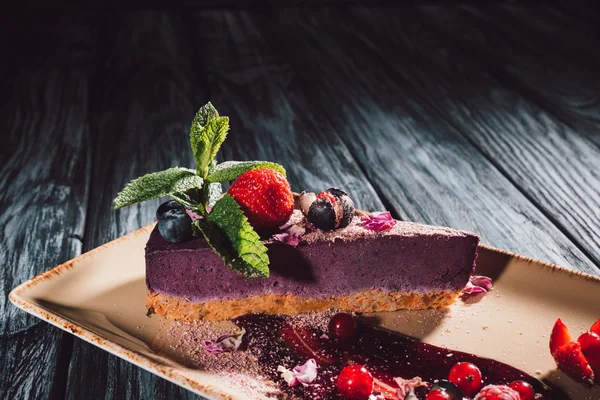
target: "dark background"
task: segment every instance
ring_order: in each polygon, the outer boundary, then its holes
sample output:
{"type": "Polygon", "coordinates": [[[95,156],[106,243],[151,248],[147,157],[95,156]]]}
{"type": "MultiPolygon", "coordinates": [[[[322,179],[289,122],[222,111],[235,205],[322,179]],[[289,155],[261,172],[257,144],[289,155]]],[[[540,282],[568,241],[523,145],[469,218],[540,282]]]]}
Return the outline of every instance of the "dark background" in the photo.
{"type": "Polygon", "coordinates": [[[599,37],[600,11],[594,2],[412,2],[394,6],[391,2],[319,2],[183,1],[167,7],[163,2],[85,4],[81,2],[23,2],[4,9],[0,17],[0,267],[0,398],[151,399],[194,398],[192,394],[17,310],[6,299],[10,290],[30,277],[151,222],[159,200],[113,212],[110,202],[126,182],[142,174],[175,166],[193,166],[186,136],[195,110],[210,99],[233,126],[220,158],[241,160],[266,159],[285,165],[293,189],[320,191],[335,185],[348,191],[361,209],[390,211],[398,218],[476,231],[488,244],[597,275],[600,270],[600,74],[599,37]]]}

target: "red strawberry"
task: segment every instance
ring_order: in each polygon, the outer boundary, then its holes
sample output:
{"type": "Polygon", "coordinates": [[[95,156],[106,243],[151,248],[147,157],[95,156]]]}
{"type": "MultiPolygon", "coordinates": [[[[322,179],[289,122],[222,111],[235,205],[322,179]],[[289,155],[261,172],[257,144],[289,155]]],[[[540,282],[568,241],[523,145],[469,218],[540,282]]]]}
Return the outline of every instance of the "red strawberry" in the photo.
{"type": "Polygon", "coordinates": [[[239,204],[250,224],[257,230],[262,231],[275,229],[287,222],[292,214],[294,207],[294,201],[290,186],[286,179],[280,172],[268,169],[261,169],[248,171],[239,176],[236,181],[232,184],[228,192],[239,204]]]}
{"type": "Polygon", "coordinates": [[[600,336],[600,318],[599,320],[595,322],[592,326],[589,331],[595,333],[600,336]]]}
{"type": "Polygon", "coordinates": [[[596,383],[600,384],[600,335],[592,332],[586,332],[579,337],[578,341],[581,346],[581,349],[586,359],[594,373],[596,383]]]}
{"type": "Polygon", "coordinates": [[[569,343],[558,348],[554,357],[558,367],[561,370],[578,382],[593,385],[594,374],[583,353],[581,350],[581,346],[579,342],[569,342],[569,343]]]}
{"type": "Polygon", "coordinates": [[[289,346],[300,355],[309,358],[314,358],[318,364],[325,365],[333,365],[336,361],[334,358],[326,354],[322,348],[323,347],[320,340],[315,332],[310,329],[301,327],[292,327],[288,325],[281,328],[280,332],[283,338],[289,346]]]}
{"type": "Polygon", "coordinates": [[[556,359],[555,355],[558,349],[563,346],[572,341],[571,337],[567,328],[560,318],[558,318],[553,328],[550,339],[550,352],[552,356],[556,359]]]}

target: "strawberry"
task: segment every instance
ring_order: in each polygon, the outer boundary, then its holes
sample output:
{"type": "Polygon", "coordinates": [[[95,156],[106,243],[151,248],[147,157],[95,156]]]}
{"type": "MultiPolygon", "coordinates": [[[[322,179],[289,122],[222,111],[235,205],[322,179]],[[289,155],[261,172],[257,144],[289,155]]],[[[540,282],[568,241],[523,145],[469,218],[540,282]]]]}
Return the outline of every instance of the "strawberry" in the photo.
{"type": "Polygon", "coordinates": [[[582,383],[592,385],[594,380],[594,374],[583,353],[579,342],[569,342],[569,343],[558,348],[554,357],[558,367],[561,370],[576,381],[582,383]]]}
{"type": "Polygon", "coordinates": [[[579,344],[581,345],[581,349],[590,366],[594,373],[596,383],[600,385],[600,335],[592,332],[586,332],[581,335],[578,339],[579,344]]]}
{"type": "Polygon", "coordinates": [[[294,199],[288,182],[284,176],[280,172],[269,169],[257,169],[248,171],[239,176],[236,181],[232,184],[228,192],[238,203],[252,226],[259,231],[266,231],[275,229],[287,222],[292,214],[294,207],[294,199]]]}
{"type": "Polygon", "coordinates": [[[593,333],[595,333],[600,336],[600,319],[594,323],[591,327],[589,331],[593,333]]]}
{"type": "Polygon", "coordinates": [[[566,326],[559,317],[553,328],[550,339],[550,353],[554,358],[558,349],[563,346],[572,341],[571,337],[566,326]]]}
{"type": "Polygon", "coordinates": [[[281,328],[280,333],[290,348],[300,355],[307,358],[314,358],[318,364],[325,365],[331,365],[335,363],[335,359],[324,352],[322,344],[316,333],[308,328],[285,325],[281,328]]]}

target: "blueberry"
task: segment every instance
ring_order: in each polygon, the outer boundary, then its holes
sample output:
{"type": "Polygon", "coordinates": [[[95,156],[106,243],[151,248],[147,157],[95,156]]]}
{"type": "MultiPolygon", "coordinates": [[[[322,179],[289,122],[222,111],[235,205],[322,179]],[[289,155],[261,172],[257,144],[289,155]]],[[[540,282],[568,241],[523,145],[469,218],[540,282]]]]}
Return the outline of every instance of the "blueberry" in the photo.
{"type": "Polygon", "coordinates": [[[169,210],[176,209],[184,210],[184,206],[174,200],[170,200],[161,204],[158,208],[156,212],[156,219],[159,220],[163,214],[169,210]]]}
{"type": "Polygon", "coordinates": [[[319,229],[324,230],[331,230],[335,228],[336,222],[336,216],[334,208],[331,202],[327,200],[322,198],[318,198],[315,202],[313,202],[308,211],[307,218],[309,221],[319,229]]]}
{"type": "Polygon", "coordinates": [[[158,221],[158,229],[162,237],[166,240],[173,243],[177,243],[193,239],[192,238],[192,220],[187,214],[184,209],[171,209],[164,212],[158,221]]]}
{"type": "Polygon", "coordinates": [[[462,392],[460,390],[456,385],[451,382],[447,380],[442,379],[434,382],[432,386],[431,391],[436,390],[443,390],[449,395],[451,400],[462,400],[463,398],[462,392]]]}
{"type": "Polygon", "coordinates": [[[335,188],[331,188],[326,191],[335,197],[337,201],[341,203],[342,207],[342,215],[336,227],[337,228],[341,228],[345,227],[349,225],[353,218],[355,209],[353,201],[349,195],[345,192],[339,189],[335,188]]]}

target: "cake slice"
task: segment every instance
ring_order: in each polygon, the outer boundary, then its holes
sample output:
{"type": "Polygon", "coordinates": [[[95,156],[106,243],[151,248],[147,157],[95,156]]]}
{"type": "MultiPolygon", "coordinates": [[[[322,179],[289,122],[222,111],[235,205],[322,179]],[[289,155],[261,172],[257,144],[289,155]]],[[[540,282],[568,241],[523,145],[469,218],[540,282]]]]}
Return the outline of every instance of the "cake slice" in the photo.
{"type": "Polygon", "coordinates": [[[304,232],[295,246],[281,242],[271,237],[265,241],[270,261],[270,277],[262,279],[249,279],[225,266],[221,258],[200,238],[180,243],[171,243],[165,240],[155,227],[146,246],[147,305],[150,311],[172,319],[185,321],[230,319],[249,313],[294,314],[333,309],[357,312],[373,312],[406,309],[413,310],[447,306],[454,302],[467,283],[474,268],[479,238],[471,233],[452,229],[399,221],[389,229],[381,231],[367,229],[359,217],[354,216],[347,227],[329,231],[320,230],[308,223],[301,211],[295,210],[287,226],[304,232]]]}

